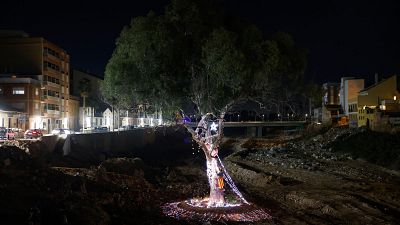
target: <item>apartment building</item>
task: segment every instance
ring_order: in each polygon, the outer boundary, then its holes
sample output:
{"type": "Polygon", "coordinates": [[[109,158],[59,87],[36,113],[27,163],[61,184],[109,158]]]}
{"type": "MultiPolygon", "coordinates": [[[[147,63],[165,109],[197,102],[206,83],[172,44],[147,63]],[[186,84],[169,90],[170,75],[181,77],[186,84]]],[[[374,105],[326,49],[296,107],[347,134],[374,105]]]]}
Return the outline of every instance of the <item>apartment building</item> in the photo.
{"type": "Polygon", "coordinates": [[[353,77],[342,77],[341,79],[340,94],[340,102],[343,113],[344,116],[348,118],[348,125],[351,127],[357,127],[358,125],[358,94],[363,88],[364,90],[364,79],[357,79],[353,77]]]}
{"type": "MultiPolygon", "coordinates": [[[[39,81],[31,78],[18,78],[13,75],[8,75],[2,74],[0,77],[0,110],[7,112],[0,115],[0,126],[5,127],[14,128],[18,128],[24,130],[29,127],[28,119],[28,115],[40,115],[40,101],[41,103],[40,94],[41,86],[39,81]]],[[[36,119],[32,119],[31,123],[35,123],[36,119]]]]}
{"type": "MultiPolygon", "coordinates": [[[[28,115],[28,128],[38,128],[50,131],[55,128],[68,128],[69,124],[68,120],[69,116],[68,104],[69,96],[70,59],[67,52],[55,44],[41,37],[32,37],[22,32],[0,32],[0,73],[7,74],[11,74],[14,83],[4,83],[0,82],[0,85],[5,85],[9,90],[21,87],[27,88],[18,92],[23,93],[19,97],[24,102],[25,106],[19,108],[28,115]],[[28,78],[31,85],[35,84],[34,90],[29,88],[25,82],[24,78],[28,78]],[[30,110],[29,106],[34,106],[36,110],[30,110]],[[31,91],[33,91],[35,98],[31,98],[31,91]]],[[[0,103],[8,105],[17,103],[3,98],[0,103]]]]}
{"type": "Polygon", "coordinates": [[[358,98],[358,126],[365,126],[375,130],[377,130],[385,126],[400,126],[400,75],[395,75],[376,83],[371,86],[360,91],[358,98]]]}

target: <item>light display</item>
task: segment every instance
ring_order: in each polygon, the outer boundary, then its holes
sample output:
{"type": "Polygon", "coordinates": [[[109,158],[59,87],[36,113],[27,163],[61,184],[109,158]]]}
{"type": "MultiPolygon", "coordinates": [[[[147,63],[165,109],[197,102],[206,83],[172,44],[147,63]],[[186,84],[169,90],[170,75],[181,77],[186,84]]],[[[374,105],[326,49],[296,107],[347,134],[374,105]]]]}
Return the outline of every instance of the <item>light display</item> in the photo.
{"type": "Polygon", "coordinates": [[[195,198],[184,201],[169,203],[162,206],[163,211],[165,215],[179,219],[196,220],[207,221],[212,220],[235,221],[255,221],[267,219],[271,219],[271,215],[264,210],[248,202],[243,196],[231,178],[218,155],[219,145],[223,136],[223,118],[216,118],[211,114],[206,114],[199,122],[195,131],[191,127],[186,126],[192,137],[202,149],[205,154],[207,162],[207,175],[210,188],[210,193],[208,198],[197,199],[195,198]],[[231,189],[234,195],[234,199],[227,200],[225,197],[226,187],[231,189]]]}

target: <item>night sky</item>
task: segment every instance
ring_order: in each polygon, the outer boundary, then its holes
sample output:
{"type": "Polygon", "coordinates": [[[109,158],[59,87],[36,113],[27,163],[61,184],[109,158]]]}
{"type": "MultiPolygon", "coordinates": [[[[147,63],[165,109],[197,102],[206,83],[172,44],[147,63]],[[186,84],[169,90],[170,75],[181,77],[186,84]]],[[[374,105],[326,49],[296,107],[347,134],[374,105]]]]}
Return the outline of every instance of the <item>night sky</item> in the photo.
{"type": "MultiPolygon", "coordinates": [[[[305,0],[255,1],[226,0],[224,4],[227,11],[233,14],[237,14],[258,25],[267,37],[277,31],[284,31],[290,33],[298,45],[309,49],[309,62],[306,74],[306,79],[318,82],[337,81],[342,76],[357,76],[372,80],[375,73],[385,76],[400,72],[400,1],[393,0],[349,1],[339,0],[309,1],[305,0]]],[[[44,1],[15,0],[0,2],[0,29],[11,29],[24,30],[32,36],[42,36],[60,46],[70,53],[73,68],[80,68],[102,75],[106,64],[112,53],[116,39],[123,26],[129,24],[132,17],[146,15],[149,9],[161,13],[170,0],[123,1],[117,0],[103,2],[99,1],[44,1]]]]}

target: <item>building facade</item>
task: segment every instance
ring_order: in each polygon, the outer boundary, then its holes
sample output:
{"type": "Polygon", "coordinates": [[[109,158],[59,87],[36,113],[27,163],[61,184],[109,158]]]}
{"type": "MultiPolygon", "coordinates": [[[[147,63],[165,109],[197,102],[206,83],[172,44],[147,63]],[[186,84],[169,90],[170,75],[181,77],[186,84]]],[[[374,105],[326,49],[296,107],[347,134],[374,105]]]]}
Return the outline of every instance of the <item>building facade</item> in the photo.
{"type": "Polygon", "coordinates": [[[358,98],[358,126],[365,126],[372,129],[379,129],[386,126],[398,126],[400,121],[400,102],[399,98],[400,94],[400,76],[394,75],[371,86],[360,91],[358,98]]]}
{"type": "Polygon", "coordinates": [[[337,123],[339,117],[340,107],[340,98],[339,100],[340,94],[339,95],[340,89],[340,84],[336,83],[326,83],[322,85],[324,95],[322,100],[321,119],[323,124],[326,125],[331,125],[337,123]]]}
{"type": "Polygon", "coordinates": [[[75,95],[76,96],[80,96],[82,91],[83,86],[84,87],[88,89],[88,98],[99,99],[100,99],[100,86],[103,79],[101,76],[91,73],[75,69],[73,69],[71,73],[70,81],[71,85],[71,94],[75,95]]]}
{"type": "Polygon", "coordinates": [[[340,98],[340,102],[343,114],[348,120],[348,125],[351,127],[357,127],[358,125],[358,95],[360,91],[364,89],[364,79],[356,79],[353,77],[343,77],[341,79],[340,98]]]}
{"type": "MultiPolygon", "coordinates": [[[[17,81],[23,81],[24,78],[32,79],[31,86],[34,82],[36,86],[32,90],[23,83],[13,83],[14,87],[25,86],[26,92],[21,89],[20,93],[24,93],[19,97],[26,97],[28,108],[33,106],[36,110],[27,110],[29,128],[36,128],[43,129],[48,132],[55,128],[68,128],[69,124],[68,120],[69,114],[69,94],[70,58],[66,51],[42,37],[32,37],[17,34],[13,35],[2,36],[0,31],[0,70],[15,77],[17,81]],[[35,98],[31,98],[31,91],[33,91],[35,98]]],[[[0,103],[7,103],[3,101],[0,103]]]]}
{"type": "Polygon", "coordinates": [[[30,78],[18,78],[14,75],[0,75],[0,110],[8,111],[7,116],[8,118],[12,118],[11,120],[6,118],[2,117],[0,123],[10,128],[18,128],[24,130],[34,126],[39,126],[40,121],[38,119],[40,116],[41,95],[40,97],[41,85],[38,80],[30,78]],[[7,125],[3,122],[4,120],[8,121],[7,125]],[[19,115],[17,117],[14,115],[19,115]]]}
{"type": "Polygon", "coordinates": [[[79,110],[80,98],[76,96],[70,95],[70,98],[68,102],[68,117],[69,129],[71,129],[77,131],[79,130],[79,110]]]}

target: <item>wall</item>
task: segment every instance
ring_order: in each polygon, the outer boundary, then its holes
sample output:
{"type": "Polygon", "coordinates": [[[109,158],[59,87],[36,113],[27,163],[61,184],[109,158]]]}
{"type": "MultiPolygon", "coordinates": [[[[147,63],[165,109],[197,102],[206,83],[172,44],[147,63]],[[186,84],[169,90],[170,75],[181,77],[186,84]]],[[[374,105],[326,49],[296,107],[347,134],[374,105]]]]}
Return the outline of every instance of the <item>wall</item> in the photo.
{"type": "Polygon", "coordinates": [[[40,110],[41,106],[40,97],[40,85],[38,81],[28,78],[0,78],[0,88],[4,91],[0,95],[0,104],[2,104],[2,109],[9,108],[8,110],[17,111],[27,115],[28,116],[22,116],[18,122],[13,122],[10,127],[17,127],[24,130],[30,128],[33,123],[33,118],[41,115],[40,110]],[[13,95],[13,88],[18,87],[24,88],[24,94],[18,95],[13,95]],[[34,107],[37,106],[38,108],[34,107]]]}
{"type": "Polygon", "coordinates": [[[346,80],[345,82],[345,86],[344,107],[345,105],[344,110],[345,115],[348,115],[349,113],[349,106],[352,101],[354,104],[354,99],[357,99],[359,91],[360,92],[363,88],[364,90],[364,79],[352,79],[350,80],[346,80]]]}
{"type": "Polygon", "coordinates": [[[73,70],[72,77],[72,85],[71,83],[72,89],[72,94],[77,95],[75,96],[80,96],[79,83],[80,83],[82,79],[86,79],[90,81],[90,89],[89,97],[95,99],[100,99],[100,84],[102,80],[101,78],[96,75],[95,75],[77,70],[73,70]]]}
{"type": "Polygon", "coordinates": [[[73,166],[87,166],[96,164],[101,162],[108,158],[117,157],[139,157],[144,159],[153,158],[159,158],[162,160],[174,160],[169,158],[171,152],[182,151],[184,155],[190,156],[192,154],[191,149],[192,143],[191,138],[183,127],[158,127],[157,129],[149,128],[145,128],[126,131],[101,133],[83,134],[79,134],[69,135],[62,146],[55,149],[55,154],[58,154],[60,158],[55,164],[73,166]]]}
{"type": "Polygon", "coordinates": [[[393,76],[361,92],[358,98],[358,107],[361,108],[364,106],[377,106],[381,103],[378,101],[385,99],[393,99],[393,96],[399,96],[399,91],[397,85],[398,81],[398,76],[393,76]]]}
{"type": "Polygon", "coordinates": [[[9,72],[21,74],[38,75],[42,74],[42,58],[43,38],[0,38],[0,71],[5,72],[9,72]]]}
{"type": "Polygon", "coordinates": [[[68,119],[69,127],[67,128],[74,130],[79,130],[79,99],[78,97],[72,96],[70,94],[70,98],[68,102],[68,119]]]}

